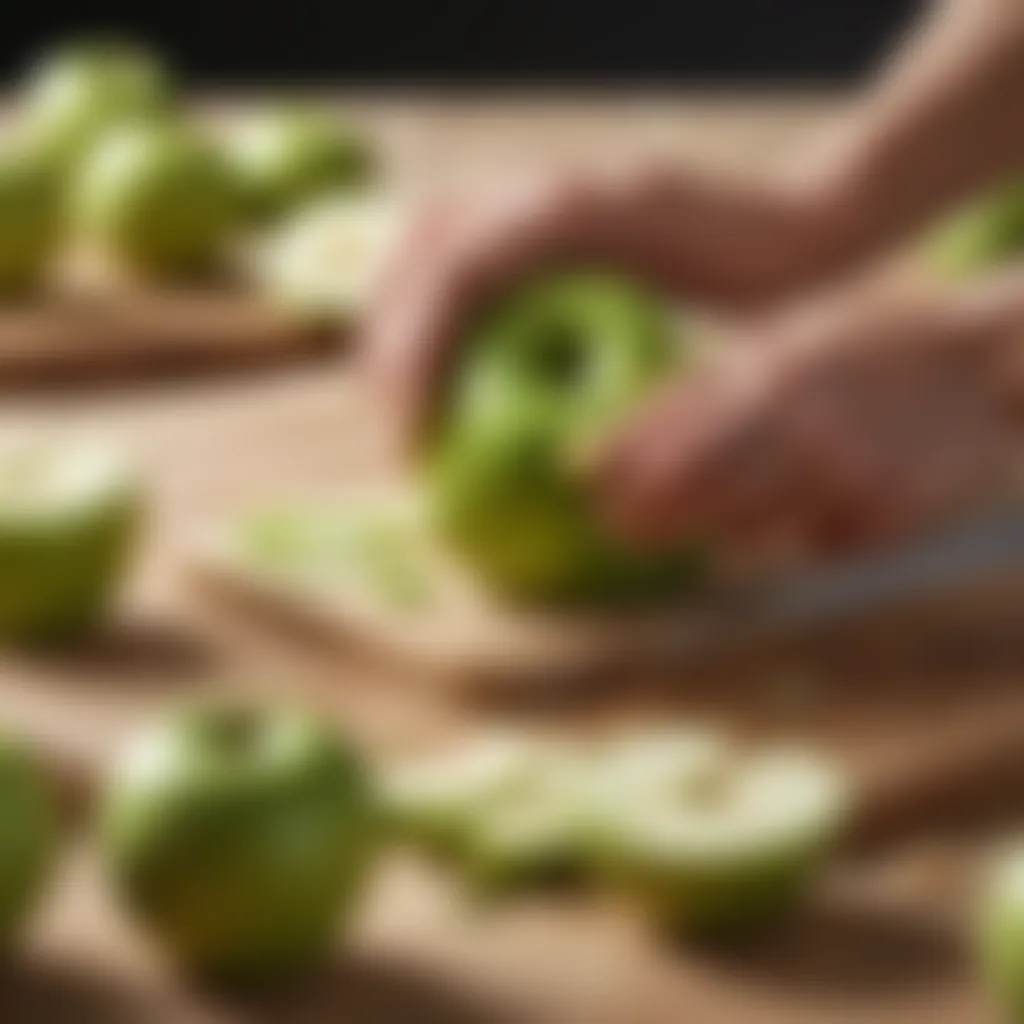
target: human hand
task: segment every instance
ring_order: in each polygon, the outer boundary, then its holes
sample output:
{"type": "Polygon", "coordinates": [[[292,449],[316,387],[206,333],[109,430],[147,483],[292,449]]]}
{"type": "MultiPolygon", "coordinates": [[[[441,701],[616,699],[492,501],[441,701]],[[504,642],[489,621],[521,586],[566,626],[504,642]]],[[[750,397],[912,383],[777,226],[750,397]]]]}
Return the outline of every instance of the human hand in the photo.
{"type": "Polygon", "coordinates": [[[953,298],[858,297],[821,303],[788,316],[727,353],[716,365],[673,381],[616,434],[598,462],[594,484],[606,516],[614,528],[640,545],[659,545],[692,531],[723,539],[733,552],[794,543],[811,555],[850,552],[886,544],[937,521],[1002,484],[1013,452],[1017,349],[1024,322],[1024,290],[1017,281],[1012,289],[991,289],[953,298]]]}
{"type": "Polygon", "coordinates": [[[557,175],[433,204],[415,221],[368,315],[362,351],[405,449],[423,440],[444,373],[465,321],[503,287],[554,264],[579,263],[618,266],[690,299],[737,304],[760,303],[778,296],[827,262],[830,220],[805,197],[784,189],[761,188],[660,169],[647,169],[616,177],[557,175]]]}

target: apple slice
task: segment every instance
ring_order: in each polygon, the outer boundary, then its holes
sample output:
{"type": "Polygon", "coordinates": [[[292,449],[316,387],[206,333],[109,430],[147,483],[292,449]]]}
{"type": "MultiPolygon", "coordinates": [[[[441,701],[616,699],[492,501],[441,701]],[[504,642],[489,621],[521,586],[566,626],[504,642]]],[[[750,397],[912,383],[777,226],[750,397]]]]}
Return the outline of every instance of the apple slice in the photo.
{"type": "Polygon", "coordinates": [[[344,195],[323,200],[304,208],[269,236],[256,260],[256,278],[269,298],[297,316],[314,324],[348,323],[362,312],[391,253],[404,222],[403,209],[398,202],[387,198],[344,195]]]}
{"type": "Polygon", "coordinates": [[[452,752],[414,760],[392,771],[383,786],[389,816],[397,833],[432,852],[446,856],[462,854],[473,819],[494,801],[520,789],[531,779],[536,746],[533,741],[513,733],[492,733],[452,752]]]}
{"type": "Polygon", "coordinates": [[[706,937],[735,937],[766,923],[796,900],[825,858],[846,819],[848,796],[844,778],[835,767],[807,751],[782,749],[744,751],[720,736],[681,733],[675,753],[667,736],[646,750],[644,737],[607,759],[605,779],[596,787],[590,827],[594,855],[609,877],[633,895],[670,929],[706,937]]]}

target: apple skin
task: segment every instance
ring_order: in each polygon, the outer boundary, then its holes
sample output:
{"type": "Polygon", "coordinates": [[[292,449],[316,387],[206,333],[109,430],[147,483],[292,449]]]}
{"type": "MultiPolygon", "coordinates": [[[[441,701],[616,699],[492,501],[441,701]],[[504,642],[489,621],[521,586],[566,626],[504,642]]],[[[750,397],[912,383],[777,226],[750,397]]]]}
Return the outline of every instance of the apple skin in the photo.
{"type": "Polygon", "coordinates": [[[1024,846],[1019,843],[997,857],[989,867],[979,904],[976,932],[976,955],[981,976],[989,992],[1011,1021],[1024,1021],[1024,846]]]}
{"type": "Polygon", "coordinates": [[[325,953],[340,917],[349,915],[364,887],[377,836],[377,805],[360,759],[322,723],[295,711],[208,705],[172,714],[139,739],[110,780],[102,813],[102,838],[117,887],[137,917],[183,971],[212,981],[258,984],[285,978],[305,969],[325,953]]]}
{"type": "MultiPolygon", "coordinates": [[[[54,647],[72,642],[93,627],[106,611],[132,552],[143,514],[144,500],[132,470],[116,462],[111,465],[113,474],[99,491],[69,500],[44,501],[26,508],[0,503],[0,641],[28,647],[54,647]]],[[[93,456],[87,449],[69,445],[54,452],[52,457],[69,462],[93,456]]],[[[112,453],[101,452],[101,458],[119,459],[112,453]]]]}
{"type": "Polygon", "coordinates": [[[461,362],[455,367],[427,469],[427,486],[439,531],[485,584],[500,597],[524,604],[626,603],[681,592],[703,575],[705,554],[701,545],[689,542],[648,556],[625,548],[608,536],[593,509],[590,495],[577,467],[599,441],[675,364],[678,349],[658,302],[639,285],[608,273],[578,271],[558,274],[526,286],[489,313],[467,343],[461,362]]]}
{"type": "Polygon", "coordinates": [[[215,264],[238,221],[238,196],[226,164],[214,148],[179,125],[167,124],[138,124],[115,130],[100,141],[80,168],[72,189],[72,217],[81,233],[126,269],[146,277],[171,278],[205,272],[215,264]]]}
{"type": "Polygon", "coordinates": [[[129,122],[163,117],[172,106],[173,91],[166,71],[157,57],[138,46],[115,39],[91,39],[81,41],[46,54],[31,71],[25,90],[24,100],[28,139],[35,150],[55,167],[68,174],[100,136],[113,127],[129,122]]]}
{"type": "Polygon", "coordinates": [[[242,128],[230,151],[230,159],[250,216],[257,221],[276,218],[300,205],[330,193],[334,194],[364,187],[375,175],[375,158],[368,143],[352,128],[315,109],[299,107],[285,107],[267,111],[242,128]]]}
{"type": "Polygon", "coordinates": [[[940,228],[933,242],[933,261],[940,271],[954,277],[969,275],[1014,258],[1024,252],[1024,184],[1013,183],[978,199],[940,228]]]}
{"type": "Polygon", "coordinates": [[[0,949],[6,949],[14,941],[38,898],[50,873],[55,857],[59,828],[55,795],[41,768],[23,747],[8,737],[0,737],[0,949]]]}
{"type": "Polygon", "coordinates": [[[44,277],[58,244],[62,219],[60,197],[56,177],[45,163],[29,152],[12,152],[0,160],[0,297],[19,297],[36,290],[44,277]]]}
{"type": "Polygon", "coordinates": [[[628,857],[607,856],[603,860],[601,870],[612,885],[630,894],[666,932],[704,943],[737,943],[756,936],[775,923],[797,902],[826,856],[828,843],[808,842],[761,858],[756,856],[733,863],[677,863],[671,866],[638,862],[628,857]]]}

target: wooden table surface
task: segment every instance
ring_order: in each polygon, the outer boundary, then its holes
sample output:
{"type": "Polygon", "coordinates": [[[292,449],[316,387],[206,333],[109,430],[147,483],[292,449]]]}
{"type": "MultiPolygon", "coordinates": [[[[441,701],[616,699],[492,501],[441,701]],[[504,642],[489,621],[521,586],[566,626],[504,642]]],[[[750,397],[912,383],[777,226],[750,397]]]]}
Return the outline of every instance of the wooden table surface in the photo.
{"type": "MultiPolygon", "coordinates": [[[[1012,824],[1015,800],[1011,797],[964,820],[934,821],[890,850],[843,865],[820,898],[771,940],[739,956],[700,954],[660,943],[622,909],[597,898],[531,901],[481,917],[461,910],[444,880],[403,859],[384,865],[347,944],[330,966],[294,992],[248,1002],[191,990],[170,976],[112,906],[85,843],[73,850],[27,946],[0,975],[0,1020],[14,1024],[45,1022],[420,1022],[549,1021],[561,1024],[766,1024],[981,1024],[991,1018],[969,975],[957,908],[979,850],[1012,824]]],[[[200,604],[181,578],[181,559],[203,527],[261,497],[324,493],[374,477],[379,470],[363,396],[342,358],[311,365],[230,378],[10,398],[0,408],[0,427],[81,427],[122,438],[138,452],[152,485],[153,511],[139,565],[116,624],[84,652],[47,660],[6,658],[0,665],[0,716],[70,757],[97,765],[130,728],[168,701],[220,686],[290,692],[323,707],[381,756],[423,740],[463,733],[478,721],[511,716],[565,728],[627,714],[677,712],[774,722],[846,750],[870,741],[898,750],[903,727],[925,706],[945,708],[949,723],[969,714],[978,694],[996,694],[1019,709],[1015,684],[1024,656],[1012,643],[981,663],[974,650],[895,652],[858,660],[830,651],[776,657],[668,681],[629,681],[630,691],[479,707],[424,686],[414,677],[273,634],[200,604]]],[[[778,152],[834,114],[837,102],[812,99],[628,100],[357,102],[379,132],[400,175],[412,179],[509,164],[536,154],[588,158],[633,148],[737,160],[778,152]]]]}

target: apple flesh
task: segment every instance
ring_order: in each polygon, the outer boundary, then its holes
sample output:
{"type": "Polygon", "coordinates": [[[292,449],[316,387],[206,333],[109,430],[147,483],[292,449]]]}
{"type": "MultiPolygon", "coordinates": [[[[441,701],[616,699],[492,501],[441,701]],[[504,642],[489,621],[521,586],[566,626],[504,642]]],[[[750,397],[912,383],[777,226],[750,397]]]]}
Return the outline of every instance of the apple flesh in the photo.
{"type": "Polygon", "coordinates": [[[55,796],[40,767],[26,750],[10,738],[0,736],[0,947],[6,948],[13,942],[39,896],[51,869],[57,844],[58,818],[55,796]]]}
{"type": "Polygon", "coordinates": [[[134,475],[117,452],[101,444],[19,439],[0,449],[0,640],[20,644],[50,646],[72,640],[94,625],[107,609],[121,577],[141,519],[142,501],[134,475]]]}
{"type": "Polygon", "coordinates": [[[259,283],[270,300],[310,325],[349,325],[363,313],[393,251],[404,221],[400,205],[394,201],[348,195],[313,202],[280,225],[264,242],[257,265],[259,283]]]}
{"type": "Polygon", "coordinates": [[[237,197],[228,171],[219,154],[202,140],[181,127],[159,124],[132,125],[110,133],[96,146],[82,166],[72,189],[73,219],[84,237],[125,269],[145,277],[166,278],[185,276],[209,270],[222,255],[237,218],[237,197]]]}
{"type": "Polygon", "coordinates": [[[586,801],[584,764],[573,748],[522,736],[497,734],[484,737],[452,753],[421,760],[394,772],[385,790],[395,833],[444,863],[450,864],[477,893],[491,895],[506,894],[583,875],[580,823],[586,801]]]}
{"type": "Polygon", "coordinates": [[[671,550],[647,556],[626,548],[610,537],[596,514],[578,466],[609,431],[677,362],[679,347],[660,304],[639,285],[620,277],[596,272],[567,272],[530,284],[497,305],[475,331],[452,375],[427,474],[430,501],[441,534],[490,589],[504,598],[523,603],[564,604],[646,599],[686,589],[702,574],[704,555],[700,546],[687,540],[671,550]]]}
{"type": "Polygon", "coordinates": [[[322,723],[297,712],[220,706],[187,709],[158,723],[132,746],[109,782],[102,817],[102,834],[116,884],[137,917],[184,971],[213,980],[257,983],[274,980],[303,969],[324,954],[339,919],[349,915],[365,885],[375,843],[377,814],[373,794],[360,759],[322,723]]]}

